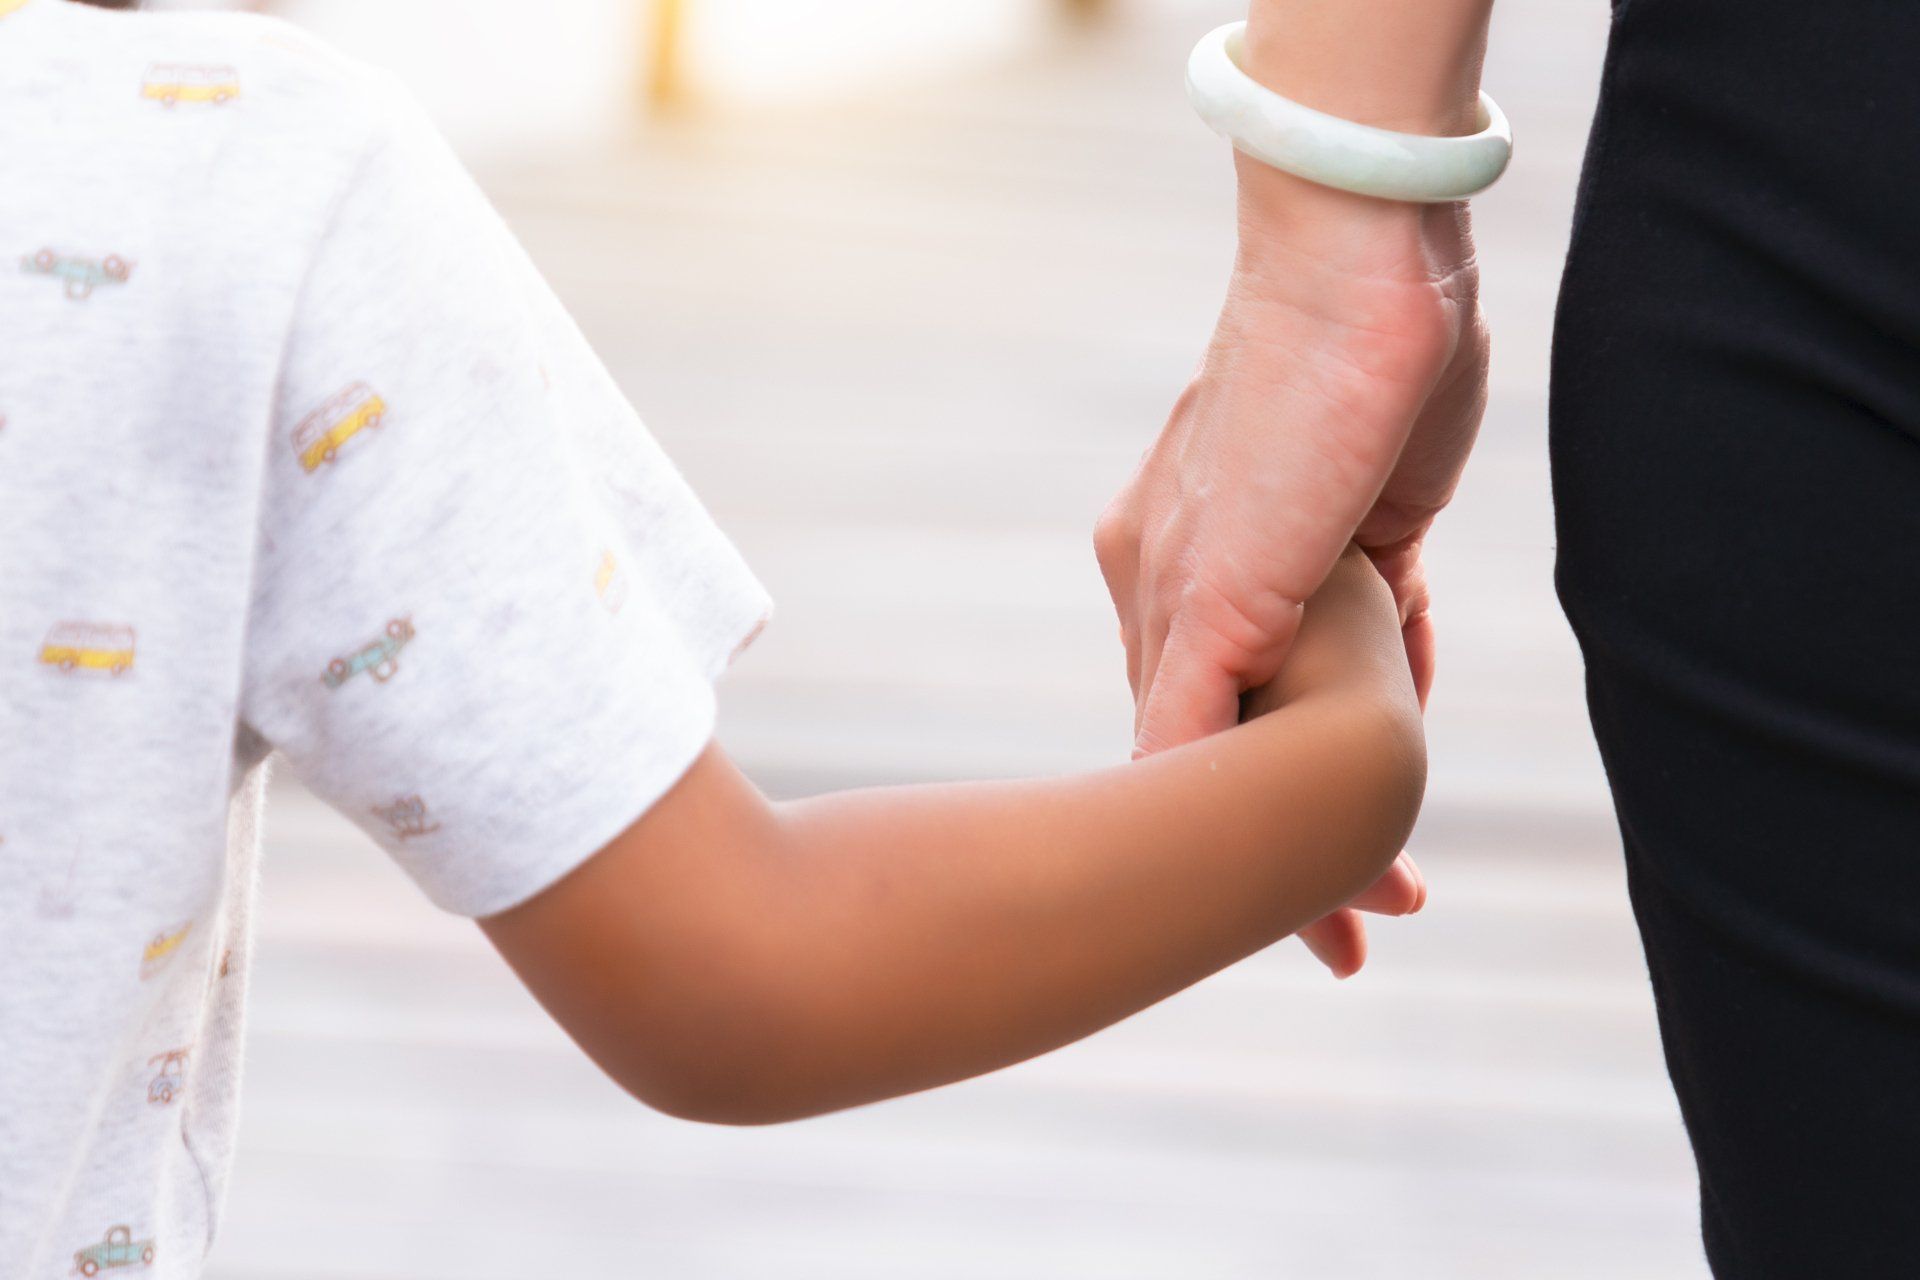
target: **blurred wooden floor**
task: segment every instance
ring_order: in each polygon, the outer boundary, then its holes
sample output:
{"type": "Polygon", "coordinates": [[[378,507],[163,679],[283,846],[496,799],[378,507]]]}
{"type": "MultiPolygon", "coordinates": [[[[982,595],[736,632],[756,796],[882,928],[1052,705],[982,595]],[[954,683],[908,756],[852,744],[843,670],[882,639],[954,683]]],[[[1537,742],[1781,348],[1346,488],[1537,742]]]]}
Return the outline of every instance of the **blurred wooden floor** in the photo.
{"type": "MultiPolygon", "coordinates": [[[[1494,405],[1469,483],[1432,549],[1445,649],[1432,718],[1435,785],[1416,843],[1434,893],[1423,918],[1376,929],[1373,965],[1343,986],[1283,946],[1089,1042],[984,1082],[786,1129],[731,1133],[646,1114],[596,1075],[519,989],[469,925],[437,916],[370,847],[294,787],[279,788],[271,818],[242,1149],[213,1272],[217,1280],[484,1280],[529,1277],[1119,1280],[1700,1277],[1690,1165],[1663,1071],[1570,641],[1552,600],[1544,435],[1545,337],[1606,21],[1604,0],[1505,0],[1488,79],[1521,136],[1513,174],[1477,207],[1497,349],[1494,405]]],[[[481,175],[632,395],[780,599],[781,616],[727,682],[722,737],[764,785],[781,794],[853,783],[1082,767],[1123,757],[1129,715],[1113,626],[1087,544],[1090,521],[1160,422],[1207,332],[1231,253],[1227,156],[1185,112],[1181,53],[1233,0],[1121,6],[1115,27],[1038,51],[1024,64],[919,84],[871,104],[684,123],[614,155],[554,156],[481,175]]]]}

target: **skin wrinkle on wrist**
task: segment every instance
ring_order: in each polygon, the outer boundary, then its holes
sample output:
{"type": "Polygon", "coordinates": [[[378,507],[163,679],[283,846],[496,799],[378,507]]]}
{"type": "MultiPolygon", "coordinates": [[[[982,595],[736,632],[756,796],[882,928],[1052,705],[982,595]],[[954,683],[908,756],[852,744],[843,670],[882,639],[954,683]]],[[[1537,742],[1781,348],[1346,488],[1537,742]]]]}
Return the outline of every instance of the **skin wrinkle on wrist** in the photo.
{"type": "Polygon", "coordinates": [[[1357,279],[1376,278],[1385,283],[1435,282],[1453,274],[1461,248],[1471,237],[1467,205],[1393,202],[1320,187],[1236,154],[1240,186],[1237,207],[1238,270],[1287,261],[1357,279]]]}

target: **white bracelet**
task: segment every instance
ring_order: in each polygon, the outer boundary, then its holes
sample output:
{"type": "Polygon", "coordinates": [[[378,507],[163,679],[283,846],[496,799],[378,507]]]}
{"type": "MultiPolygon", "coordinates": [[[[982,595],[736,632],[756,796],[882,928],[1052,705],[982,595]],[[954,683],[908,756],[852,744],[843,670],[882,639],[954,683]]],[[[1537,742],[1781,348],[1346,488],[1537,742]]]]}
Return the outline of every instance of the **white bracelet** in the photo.
{"type": "Polygon", "coordinates": [[[1188,61],[1188,97],[1203,120],[1242,152],[1273,167],[1324,186],[1391,200],[1434,203],[1462,200],[1489,188],[1504,172],[1512,152],[1511,129],[1502,111],[1484,91],[1479,97],[1481,129],[1470,136],[1444,137],[1402,133],[1363,125],[1314,110],[1259,85],[1239,66],[1246,23],[1237,21],[1203,36],[1188,61]]]}

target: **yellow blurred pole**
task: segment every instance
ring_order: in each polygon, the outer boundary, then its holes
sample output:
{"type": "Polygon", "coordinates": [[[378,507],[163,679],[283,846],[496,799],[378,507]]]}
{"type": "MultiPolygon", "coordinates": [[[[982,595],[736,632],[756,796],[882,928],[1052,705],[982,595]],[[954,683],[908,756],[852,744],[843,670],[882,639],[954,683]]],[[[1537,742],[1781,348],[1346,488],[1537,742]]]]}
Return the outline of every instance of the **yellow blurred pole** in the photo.
{"type": "MultiPolygon", "coordinates": [[[[654,114],[665,114],[685,104],[686,88],[684,74],[684,34],[687,0],[646,0],[652,9],[648,33],[651,41],[647,59],[648,71],[644,88],[647,105],[654,114]]],[[[1111,0],[1057,0],[1074,20],[1091,21],[1108,16],[1112,8],[1111,0]]]]}
{"type": "Polygon", "coordinates": [[[645,91],[648,106],[654,114],[665,114],[684,102],[684,25],[686,0],[649,0],[652,7],[650,30],[651,46],[648,52],[648,70],[645,91]]]}

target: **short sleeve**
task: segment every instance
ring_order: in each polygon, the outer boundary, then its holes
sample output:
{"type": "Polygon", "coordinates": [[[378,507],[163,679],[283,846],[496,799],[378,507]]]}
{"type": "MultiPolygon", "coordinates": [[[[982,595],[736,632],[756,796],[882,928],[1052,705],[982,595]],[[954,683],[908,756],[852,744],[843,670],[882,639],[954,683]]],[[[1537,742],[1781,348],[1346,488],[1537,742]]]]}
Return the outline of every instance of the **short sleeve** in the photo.
{"type": "Polygon", "coordinates": [[[770,612],[767,595],[651,437],[509,231],[432,127],[396,91],[394,108],[361,158],[314,253],[287,339],[266,452],[241,714],[317,794],[372,834],[443,909],[478,917],[507,909],[558,879],[624,829],[675,783],[712,736],[715,679],[770,612]]]}

